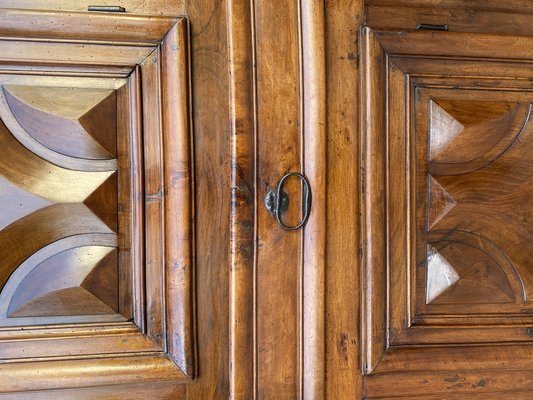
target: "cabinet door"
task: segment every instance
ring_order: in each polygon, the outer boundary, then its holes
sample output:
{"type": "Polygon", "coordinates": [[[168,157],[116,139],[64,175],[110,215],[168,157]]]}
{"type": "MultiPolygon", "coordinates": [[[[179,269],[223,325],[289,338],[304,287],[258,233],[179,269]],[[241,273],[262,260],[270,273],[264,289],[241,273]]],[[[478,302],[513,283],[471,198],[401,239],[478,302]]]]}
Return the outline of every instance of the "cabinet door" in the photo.
{"type": "MultiPolygon", "coordinates": [[[[192,234],[191,169],[188,117],[187,22],[183,19],[105,14],[1,10],[0,19],[0,191],[0,393],[49,390],[50,396],[75,396],[68,388],[135,384],[157,380],[173,380],[172,388],[161,384],[165,394],[180,398],[184,391],[175,382],[186,383],[194,374],[192,308],[192,234]]],[[[104,394],[80,389],[76,398],[94,398],[104,394]]],[[[106,393],[125,393],[126,385],[106,393]]],[[[127,398],[143,397],[142,392],[133,392],[127,398]]]]}
{"type": "Polygon", "coordinates": [[[531,91],[533,38],[438,32],[383,33],[366,30],[363,34],[363,100],[362,181],[364,266],[363,271],[363,332],[365,387],[367,397],[455,394],[460,398],[466,394],[516,391],[513,398],[522,398],[520,392],[533,389],[533,207],[531,200],[533,193],[533,124],[530,119],[533,96],[531,91]]]}

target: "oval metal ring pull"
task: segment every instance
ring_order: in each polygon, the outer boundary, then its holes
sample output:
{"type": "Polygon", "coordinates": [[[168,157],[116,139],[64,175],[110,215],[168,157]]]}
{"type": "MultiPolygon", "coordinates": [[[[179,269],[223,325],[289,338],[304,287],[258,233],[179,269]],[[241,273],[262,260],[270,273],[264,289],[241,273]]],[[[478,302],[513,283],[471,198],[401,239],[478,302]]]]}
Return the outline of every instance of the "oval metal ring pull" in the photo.
{"type": "Polygon", "coordinates": [[[278,183],[275,195],[276,207],[275,205],[274,213],[279,226],[286,230],[297,230],[304,226],[309,217],[311,208],[311,191],[309,182],[305,176],[297,172],[289,172],[282,177],[278,183]],[[283,203],[283,186],[286,180],[292,176],[296,176],[302,181],[304,186],[303,209],[303,216],[301,222],[294,226],[289,226],[285,225],[281,218],[281,215],[284,210],[283,203]]]}

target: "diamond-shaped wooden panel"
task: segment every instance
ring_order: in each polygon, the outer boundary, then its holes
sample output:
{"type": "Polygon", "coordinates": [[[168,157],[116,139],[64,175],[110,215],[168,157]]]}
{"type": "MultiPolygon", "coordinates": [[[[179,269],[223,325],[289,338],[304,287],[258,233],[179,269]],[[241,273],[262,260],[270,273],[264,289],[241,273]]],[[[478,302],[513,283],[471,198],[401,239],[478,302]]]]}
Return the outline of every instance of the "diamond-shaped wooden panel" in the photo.
{"type": "Polygon", "coordinates": [[[39,318],[62,317],[61,322],[68,322],[68,317],[93,315],[96,321],[103,315],[118,317],[118,271],[117,248],[118,218],[117,155],[117,91],[110,89],[96,89],[5,85],[0,89],[0,146],[3,152],[0,161],[0,255],[0,321],[19,318],[21,323],[36,322],[39,318]]]}
{"type": "Polygon", "coordinates": [[[478,313],[490,314],[507,311],[514,306],[518,313],[533,293],[533,275],[530,267],[533,254],[530,244],[533,239],[533,206],[530,200],[533,196],[533,164],[529,161],[533,143],[533,129],[529,121],[530,107],[528,103],[466,100],[435,99],[429,100],[429,159],[428,164],[426,224],[420,238],[427,237],[425,285],[425,306],[421,301],[424,296],[418,296],[419,310],[425,314],[438,313],[465,314],[478,313]]]}

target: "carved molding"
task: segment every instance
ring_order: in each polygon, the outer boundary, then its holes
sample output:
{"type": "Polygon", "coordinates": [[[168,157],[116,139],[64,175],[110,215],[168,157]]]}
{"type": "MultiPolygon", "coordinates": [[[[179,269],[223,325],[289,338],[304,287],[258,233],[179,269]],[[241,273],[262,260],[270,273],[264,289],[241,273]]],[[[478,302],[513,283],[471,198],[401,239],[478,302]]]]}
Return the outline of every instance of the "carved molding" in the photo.
{"type": "MultiPolygon", "coordinates": [[[[530,227],[531,169],[530,155],[533,144],[533,127],[530,122],[532,98],[522,78],[531,77],[532,57],[524,50],[532,44],[529,38],[512,39],[501,36],[426,32],[375,32],[367,28],[363,35],[362,157],[363,315],[363,359],[366,373],[404,370],[409,361],[433,348],[444,348],[452,355],[458,353],[449,346],[483,346],[486,357],[499,357],[490,344],[505,342],[529,343],[533,340],[524,327],[532,324],[530,300],[533,282],[530,270],[532,232],[530,227]]],[[[480,356],[469,361],[471,366],[482,368],[486,359],[480,356]]],[[[445,368],[445,360],[435,359],[428,369],[445,368]]]]}
{"type": "MultiPolygon", "coordinates": [[[[21,378],[0,384],[0,392],[80,386],[69,370],[104,362],[112,355],[114,368],[121,368],[121,383],[136,382],[142,371],[145,380],[190,379],[195,375],[194,315],[193,178],[189,102],[188,37],[187,20],[180,18],[36,11],[0,10],[0,142],[4,152],[0,164],[0,204],[5,211],[0,218],[0,335],[6,336],[0,353],[3,369],[21,378]],[[16,362],[19,348],[23,348],[26,362],[16,362]],[[54,379],[46,379],[40,373],[52,374],[54,379]],[[54,371],[54,363],[61,363],[61,368],[54,371]]],[[[88,377],[85,386],[106,384],[105,369],[88,377]]]]}

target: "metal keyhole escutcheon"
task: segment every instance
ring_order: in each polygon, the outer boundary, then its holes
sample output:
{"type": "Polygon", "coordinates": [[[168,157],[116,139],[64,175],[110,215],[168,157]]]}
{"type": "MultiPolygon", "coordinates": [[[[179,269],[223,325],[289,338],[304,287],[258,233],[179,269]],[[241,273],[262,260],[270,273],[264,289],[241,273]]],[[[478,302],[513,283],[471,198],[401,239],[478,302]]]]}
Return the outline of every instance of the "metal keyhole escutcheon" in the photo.
{"type": "Polygon", "coordinates": [[[282,177],[278,183],[275,191],[270,191],[266,194],[265,201],[265,206],[269,212],[274,214],[279,225],[281,227],[286,230],[297,230],[303,227],[309,218],[311,207],[311,191],[309,182],[305,176],[297,172],[289,172],[282,177]],[[304,193],[303,196],[303,216],[300,222],[294,226],[289,226],[284,223],[282,219],[282,214],[289,208],[289,197],[287,193],[283,191],[283,187],[286,180],[293,176],[298,178],[302,181],[304,193]]]}

